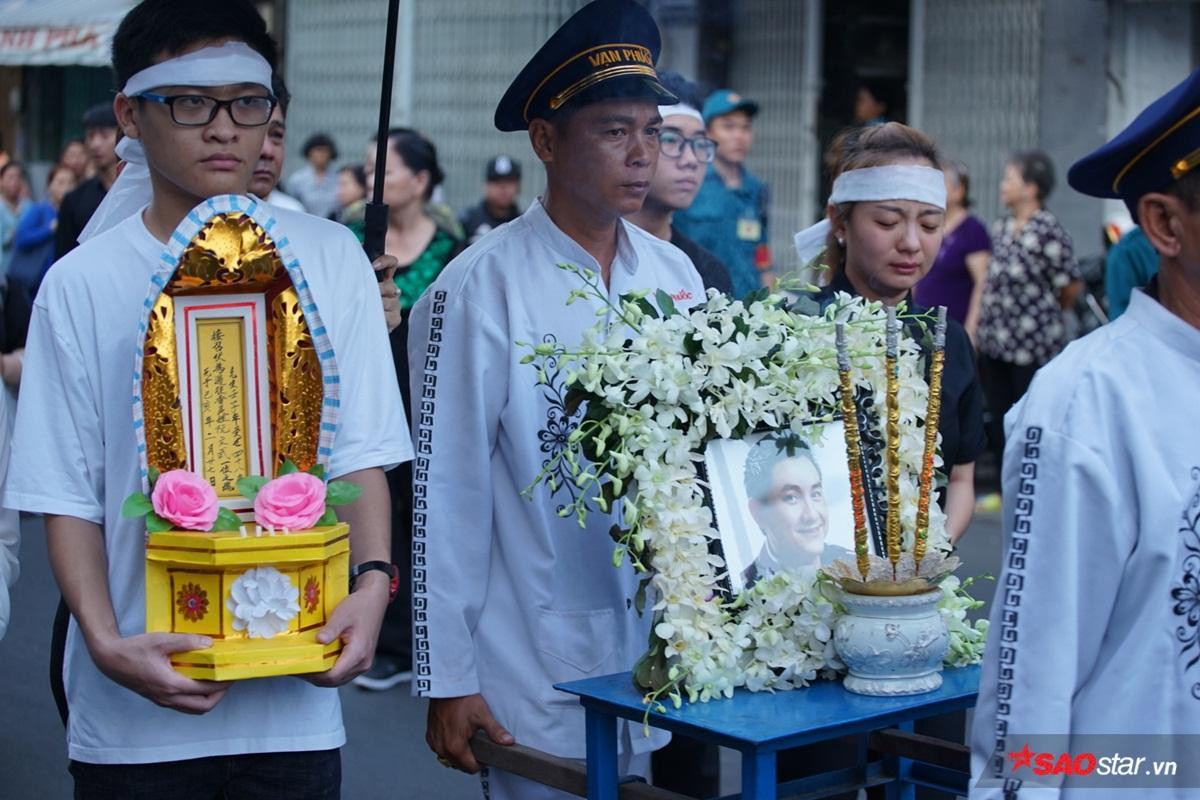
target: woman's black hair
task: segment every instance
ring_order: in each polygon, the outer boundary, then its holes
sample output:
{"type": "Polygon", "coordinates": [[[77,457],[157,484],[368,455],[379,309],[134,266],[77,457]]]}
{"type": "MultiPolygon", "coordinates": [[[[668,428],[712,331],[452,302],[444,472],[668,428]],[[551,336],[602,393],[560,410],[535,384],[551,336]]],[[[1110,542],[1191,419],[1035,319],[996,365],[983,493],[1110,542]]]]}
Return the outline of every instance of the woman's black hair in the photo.
{"type": "Polygon", "coordinates": [[[439,164],[436,147],[432,142],[420,133],[410,128],[398,127],[389,130],[388,135],[391,149],[400,156],[406,167],[415,174],[424,171],[430,175],[424,198],[429,201],[435,188],[443,182],[445,176],[439,164]]]}
{"type": "Polygon", "coordinates": [[[331,154],[331,160],[336,160],[338,156],[338,152],[335,144],[331,137],[327,134],[318,132],[312,135],[305,141],[302,150],[303,155],[307,158],[310,152],[317,147],[325,147],[329,149],[331,154]]]}
{"type": "Polygon", "coordinates": [[[21,176],[23,180],[28,181],[28,176],[22,163],[15,160],[11,160],[0,167],[0,179],[11,169],[17,170],[21,176]]]}
{"type": "Polygon", "coordinates": [[[948,161],[943,168],[955,174],[957,182],[963,188],[963,196],[962,205],[964,209],[968,209],[972,206],[973,201],[970,195],[970,175],[964,163],[957,161],[948,161]]]}
{"type": "Polygon", "coordinates": [[[350,175],[365,193],[368,189],[364,167],[360,164],[343,166],[338,170],[338,174],[345,173],[350,175]]]}
{"type": "Polygon", "coordinates": [[[143,0],[123,18],[113,38],[112,51],[113,67],[118,88],[124,85],[132,75],[150,66],[160,54],[176,55],[194,43],[208,40],[227,39],[241,41],[260,54],[274,71],[278,60],[277,46],[267,30],[264,20],[249,0],[223,0],[219,4],[209,0],[143,0]]]}
{"type": "Polygon", "coordinates": [[[1039,203],[1044,203],[1055,187],[1055,172],[1053,162],[1047,154],[1041,151],[1032,150],[1015,152],[1007,162],[1015,167],[1024,182],[1035,184],[1039,203]]]}

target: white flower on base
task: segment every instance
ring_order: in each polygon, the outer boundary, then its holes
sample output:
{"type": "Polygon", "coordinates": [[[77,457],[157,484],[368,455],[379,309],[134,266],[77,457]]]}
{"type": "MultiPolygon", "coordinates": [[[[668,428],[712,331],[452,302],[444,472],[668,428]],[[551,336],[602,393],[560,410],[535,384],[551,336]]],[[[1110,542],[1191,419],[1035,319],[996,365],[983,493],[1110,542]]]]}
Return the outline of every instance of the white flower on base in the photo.
{"type": "Polygon", "coordinates": [[[233,629],[239,631],[247,631],[250,638],[270,638],[287,630],[291,621],[299,612],[299,588],[285,575],[275,568],[267,566],[248,570],[236,579],[232,586],[227,606],[234,616],[233,629]]]}

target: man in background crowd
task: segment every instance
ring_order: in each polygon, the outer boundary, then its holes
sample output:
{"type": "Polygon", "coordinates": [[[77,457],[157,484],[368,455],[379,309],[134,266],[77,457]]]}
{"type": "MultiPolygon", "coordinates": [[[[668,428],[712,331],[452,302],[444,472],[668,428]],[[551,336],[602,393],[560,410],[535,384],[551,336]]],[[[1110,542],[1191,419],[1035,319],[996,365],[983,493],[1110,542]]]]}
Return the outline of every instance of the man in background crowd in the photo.
{"type": "Polygon", "coordinates": [[[277,189],[283,169],[285,155],[286,115],[290,100],[290,94],[281,76],[276,72],[272,80],[272,91],[278,101],[271,115],[261,151],[252,176],[249,188],[250,193],[264,200],[274,207],[297,211],[305,211],[304,206],[295,198],[277,189]]]}
{"type": "Polygon", "coordinates": [[[493,228],[517,218],[521,213],[516,201],[520,191],[521,165],[506,155],[499,155],[489,161],[485,173],[484,196],[480,203],[464,212],[459,219],[469,244],[472,244],[493,228]]]}
{"type": "Polygon", "coordinates": [[[336,145],[326,133],[315,133],[307,139],[303,147],[303,152],[308,164],[289,177],[285,184],[288,193],[298,199],[307,212],[326,219],[337,210],[336,188],[337,180],[331,166],[338,156],[336,145]]]}
{"type": "Polygon", "coordinates": [[[745,162],[753,143],[752,119],[758,112],[758,105],[728,89],[721,89],[710,95],[703,105],[703,116],[709,137],[718,143],[716,160],[709,166],[699,192],[690,208],[675,215],[673,223],[678,230],[710,251],[727,266],[732,282],[734,296],[739,298],[763,285],[762,273],[770,269],[767,216],[768,195],[767,186],[745,168],[745,162]]]}
{"type": "Polygon", "coordinates": [[[64,198],[59,210],[55,241],[55,258],[61,258],[77,246],[78,237],[115,180],[118,172],[118,159],[115,151],[118,138],[118,128],[111,102],[94,105],[84,113],[85,143],[95,173],[93,177],[84,181],[64,198]]]}
{"type": "Polygon", "coordinates": [[[1157,274],[1159,266],[1159,255],[1140,227],[1134,226],[1119,239],[1107,252],[1105,264],[1105,292],[1108,303],[1108,316],[1110,321],[1115,320],[1124,313],[1130,302],[1134,288],[1145,288],[1157,274]]]}

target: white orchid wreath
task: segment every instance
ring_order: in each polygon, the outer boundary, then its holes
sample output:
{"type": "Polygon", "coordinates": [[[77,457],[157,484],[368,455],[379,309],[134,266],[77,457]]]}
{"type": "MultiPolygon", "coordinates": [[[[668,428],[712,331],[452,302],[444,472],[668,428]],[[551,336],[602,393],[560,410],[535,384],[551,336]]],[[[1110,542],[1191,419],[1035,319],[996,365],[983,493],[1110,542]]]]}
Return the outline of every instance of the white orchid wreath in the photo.
{"type": "MultiPolygon", "coordinates": [[[[643,577],[634,605],[643,613],[650,592],[654,617],[649,648],[633,671],[652,708],[668,697],[674,704],[731,695],[737,686],[755,691],[796,688],[843,670],[832,643],[832,630],[842,610],[825,595],[820,577],[780,572],[732,598],[723,587],[725,564],[711,545],[719,538],[698,469],[706,443],[715,438],[737,438],[760,429],[790,428],[811,438],[821,424],[832,421],[838,407],[839,382],[834,323],[845,321],[856,386],[883,409],[885,400],[884,343],[886,312],[882,305],[843,294],[822,314],[810,300],[791,305],[785,295],[761,291],[741,302],[711,291],[706,302],[681,313],[661,290],[652,305],[646,292],[625,296],[613,307],[593,271],[560,263],[585,283],[566,302],[593,296],[603,301],[602,318],[574,349],[547,342],[531,346],[524,360],[538,368],[539,383],[547,382],[546,360],[567,368],[568,412],[587,406],[564,451],[550,459],[525,494],[544,482],[553,492],[562,474],[569,474],[581,492],[559,513],[585,521],[591,503],[604,512],[620,507],[622,524],[613,527],[615,567],[627,558],[643,577]]],[[[916,514],[927,388],[919,343],[905,336],[900,348],[901,500],[905,548],[911,548],[916,514]]],[[[957,666],[980,661],[987,621],[968,622],[965,613],[979,605],[953,577],[944,583],[941,609],[952,634],[947,664],[957,666]]],[[[929,550],[948,550],[944,514],[932,503],[929,530],[929,550]]]]}

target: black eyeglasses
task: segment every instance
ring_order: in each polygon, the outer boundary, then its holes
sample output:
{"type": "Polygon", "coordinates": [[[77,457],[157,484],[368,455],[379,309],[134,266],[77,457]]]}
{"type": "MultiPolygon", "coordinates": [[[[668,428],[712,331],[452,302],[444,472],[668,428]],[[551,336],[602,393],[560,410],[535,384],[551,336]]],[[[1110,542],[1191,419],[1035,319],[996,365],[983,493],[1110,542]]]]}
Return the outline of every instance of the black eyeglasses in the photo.
{"type": "Polygon", "coordinates": [[[212,122],[222,107],[227,108],[231,118],[235,124],[245,127],[257,127],[267,124],[276,105],[276,98],[260,95],[248,95],[222,101],[214,97],[196,94],[162,95],[145,92],[136,96],[168,106],[174,123],[184,126],[203,126],[212,122]]]}
{"type": "Polygon", "coordinates": [[[717,142],[703,135],[699,135],[690,139],[677,132],[669,130],[661,130],[658,137],[660,153],[669,158],[675,159],[680,158],[683,154],[685,147],[690,146],[698,161],[705,163],[713,163],[717,148],[717,142]]]}

